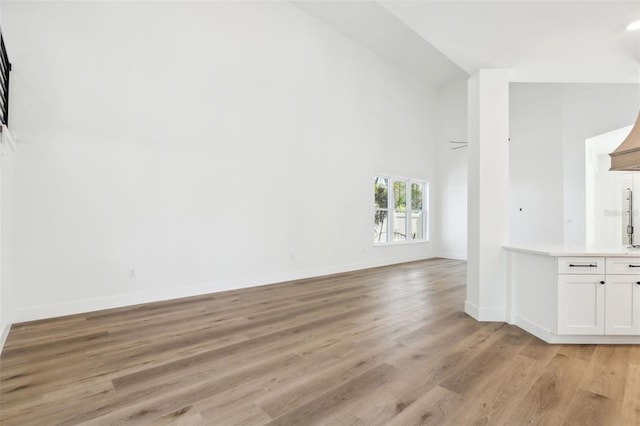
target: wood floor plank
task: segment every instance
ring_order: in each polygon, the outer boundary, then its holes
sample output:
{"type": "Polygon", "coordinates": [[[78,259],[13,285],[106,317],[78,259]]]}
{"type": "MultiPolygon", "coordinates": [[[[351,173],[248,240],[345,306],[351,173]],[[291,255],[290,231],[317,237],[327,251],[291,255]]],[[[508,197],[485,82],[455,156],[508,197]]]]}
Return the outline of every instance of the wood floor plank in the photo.
{"type": "Polygon", "coordinates": [[[440,386],[452,391],[460,395],[465,396],[476,394],[483,391],[481,387],[489,376],[493,374],[497,374],[501,368],[515,357],[518,353],[522,351],[522,347],[526,345],[532,340],[532,336],[525,333],[518,329],[514,328],[505,333],[503,337],[469,361],[469,367],[460,369],[454,372],[444,380],[440,382],[440,386]]]}
{"type": "Polygon", "coordinates": [[[629,365],[630,347],[626,346],[600,345],[595,350],[580,384],[581,389],[612,399],[621,401],[623,399],[628,372],[629,365]]]}
{"type": "Polygon", "coordinates": [[[159,426],[163,425],[182,426],[196,426],[204,424],[204,418],[191,407],[185,407],[162,416],[153,419],[152,423],[159,426]]]}
{"type": "MultiPolygon", "coordinates": [[[[394,352],[397,344],[391,342],[374,345],[370,342],[362,342],[366,345],[346,350],[330,364],[321,369],[309,368],[306,375],[300,375],[293,380],[260,396],[256,397],[256,402],[269,414],[275,418],[311,403],[330,391],[334,391],[355,378],[383,363],[389,352],[394,352]],[[367,348],[366,352],[362,351],[363,346],[367,348]]],[[[313,358],[310,362],[314,362],[313,358]]]]}
{"type": "Polygon", "coordinates": [[[590,361],[598,345],[559,345],[559,353],[572,358],[580,359],[586,361],[590,361]]]}
{"type": "Polygon", "coordinates": [[[308,425],[319,424],[333,411],[349,402],[348,399],[360,396],[370,391],[371,387],[377,387],[389,381],[398,370],[388,364],[383,363],[376,366],[357,377],[307,403],[292,410],[268,423],[271,426],[281,425],[306,424],[308,425]]]}
{"type": "MultiPolygon", "coordinates": [[[[400,358],[406,360],[398,365],[400,372],[382,388],[391,396],[378,403],[377,417],[375,421],[366,413],[355,413],[360,417],[377,424],[383,424],[392,419],[427,393],[447,379],[468,370],[469,362],[480,354],[491,348],[495,343],[503,338],[505,332],[504,327],[496,328],[497,324],[485,324],[479,329],[472,329],[461,334],[458,330],[455,335],[449,334],[442,336],[440,341],[457,341],[457,343],[445,349],[425,351],[415,351],[415,348],[409,348],[401,353],[401,357],[392,357],[396,364],[400,358]]],[[[434,343],[433,347],[438,347],[440,343],[434,343]]]]}
{"type": "Polygon", "coordinates": [[[397,344],[391,340],[383,341],[373,338],[363,340],[351,341],[345,340],[337,346],[333,345],[314,352],[301,354],[302,362],[276,369],[262,376],[258,376],[224,392],[203,399],[196,404],[197,409],[205,415],[209,413],[217,413],[221,415],[244,404],[249,400],[266,407],[268,412],[276,416],[285,412],[289,409],[297,407],[349,379],[357,376],[382,361],[386,352],[392,351],[397,344]],[[369,348],[365,354],[362,350],[363,346],[369,348]],[[322,379],[317,378],[319,374],[323,375],[322,379]],[[314,383],[320,384],[317,388],[314,383]]]}
{"type": "Polygon", "coordinates": [[[640,365],[640,345],[631,345],[630,348],[630,356],[629,354],[630,359],[630,363],[633,364],[640,365]]]}
{"type": "Polygon", "coordinates": [[[378,386],[376,391],[362,396],[351,395],[350,402],[334,409],[338,414],[353,413],[367,424],[384,424],[395,416],[425,393],[431,390],[443,378],[456,371],[457,367],[464,366],[467,358],[471,359],[478,353],[491,346],[493,339],[500,339],[500,334],[493,336],[491,332],[497,324],[488,324],[473,323],[475,327],[471,327],[466,330],[453,328],[447,329],[440,335],[435,336],[435,340],[430,340],[432,349],[439,347],[438,342],[446,342],[450,345],[452,340],[459,340],[456,348],[473,347],[466,357],[458,358],[447,351],[435,350],[424,352],[418,357],[408,355],[415,354],[413,347],[399,346],[389,355],[388,359],[397,361],[404,358],[410,358],[399,365],[399,371],[385,383],[378,386]],[[453,358],[457,362],[450,362],[453,358]]]}
{"type": "Polygon", "coordinates": [[[200,412],[203,419],[203,424],[209,424],[223,426],[240,426],[245,425],[249,426],[264,425],[273,419],[261,409],[254,404],[245,402],[236,406],[232,409],[218,410],[211,410],[200,412]]]}
{"type": "Polygon", "coordinates": [[[152,392],[150,388],[146,388],[150,391],[147,398],[134,398],[130,397],[114,400],[107,411],[99,407],[92,411],[80,414],[65,420],[62,425],[82,422],[87,425],[120,424],[133,421],[138,422],[147,421],[156,417],[166,415],[174,411],[193,405],[208,395],[212,395],[222,392],[226,389],[237,386],[252,377],[270,371],[279,366],[294,363],[300,358],[297,354],[284,353],[254,364],[235,369],[225,374],[210,376],[195,377],[190,384],[177,387],[169,385],[152,392]]]}
{"type": "Polygon", "coordinates": [[[621,406],[621,401],[612,399],[596,393],[579,389],[574,396],[563,425],[570,426],[599,426],[608,424],[610,418],[620,418],[621,406]]]}
{"type": "Polygon", "coordinates": [[[444,424],[451,425],[590,424],[640,426],[640,345],[549,345],[504,322],[477,322],[464,313],[466,263],[458,260],[432,259],[359,271],[37,321],[13,325],[0,358],[0,422],[3,426],[141,424],[194,425],[246,425],[285,424],[345,426],[444,424]]]}
{"type": "Polygon", "coordinates": [[[560,345],[550,345],[543,341],[539,339],[534,337],[522,350],[519,354],[540,361],[546,364],[557,354],[560,349],[560,345]]]}
{"type": "MultiPolygon", "coordinates": [[[[327,334],[322,327],[318,332],[318,320],[271,334],[244,341],[190,357],[183,358],[155,367],[149,368],[134,374],[114,378],[113,382],[117,390],[132,386],[143,386],[146,381],[150,380],[157,383],[160,378],[165,375],[171,375],[175,372],[181,375],[193,371],[199,374],[212,373],[226,369],[236,364],[241,364],[245,361],[239,356],[248,353],[255,357],[281,352],[287,350],[293,350],[303,343],[309,340],[314,340],[335,332],[330,328],[327,334]]],[[[324,326],[334,324],[340,319],[348,318],[353,313],[348,311],[337,315],[333,315],[319,321],[324,326]]]]}
{"type": "Polygon", "coordinates": [[[578,386],[587,368],[587,362],[580,360],[573,360],[563,354],[557,354],[523,399],[517,406],[513,414],[505,423],[506,425],[515,424],[535,424],[539,425],[558,424],[564,419],[569,409],[569,405],[578,390],[578,386]]]}
{"type": "Polygon", "coordinates": [[[460,405],[458,410],[443,423],[450,426],[465,425],[485,425],[490,424],[494,425],[509,424],[505,421],[512,415],[517,405],[521,401],[544,370],[547,363],[521,355],[516,355],[511,361],[503,364],[499,370],[487,376],[481,390],[471,397],[467,396],[464,403],[460,405]]]}
{"type": "Polygon", "coordinates": [[[463,397],[456,393],[439,386],[436,386],[403,410],[389,422],[385,424],[392,426],[416,425],[427,426],[431,425],[436,426],[444,424],[446,420],[450,418],[457,412],[463,401],[463,397]]]}
{"type": "Polygon", "coordinates": [[[621,411],[622,424],[636,426],[640,426],[640,364],[631,363],[629,367],[626,385],[624,393],[621,411]]]}

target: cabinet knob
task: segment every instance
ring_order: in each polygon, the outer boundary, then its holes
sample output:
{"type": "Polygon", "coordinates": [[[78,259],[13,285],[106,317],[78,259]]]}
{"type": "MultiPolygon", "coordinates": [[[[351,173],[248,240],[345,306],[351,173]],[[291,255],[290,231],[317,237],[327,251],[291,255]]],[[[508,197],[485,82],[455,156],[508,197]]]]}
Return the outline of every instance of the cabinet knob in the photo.
{"type": "Polygon", "coordinates": [[[639,281],[635,283],[638,285],[640,285],[640,281],[639,281]]]}
{"type": "Polygon", "coordinates": [[[600,284],[603,285],[605,284],[605,281],[600,281],[600,284]]]}

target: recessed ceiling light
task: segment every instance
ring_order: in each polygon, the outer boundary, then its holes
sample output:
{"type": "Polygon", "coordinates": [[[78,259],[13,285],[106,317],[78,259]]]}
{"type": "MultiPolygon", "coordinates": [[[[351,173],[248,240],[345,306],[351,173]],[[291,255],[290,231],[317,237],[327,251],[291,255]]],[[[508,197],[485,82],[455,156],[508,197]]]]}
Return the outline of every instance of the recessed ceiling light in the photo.
{"type": "Polygon", "coordinates": [[[639,20],[629,24],[626,28],[627,30],[632,31],[640,29],[640,20],[639,20]]]}

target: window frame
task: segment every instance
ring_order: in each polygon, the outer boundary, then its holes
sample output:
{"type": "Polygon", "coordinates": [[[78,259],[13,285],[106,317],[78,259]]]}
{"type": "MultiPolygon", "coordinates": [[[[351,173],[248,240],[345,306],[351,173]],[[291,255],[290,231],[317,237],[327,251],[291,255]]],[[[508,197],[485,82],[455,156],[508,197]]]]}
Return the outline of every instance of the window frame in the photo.
{"type": "Polygon", "coordinates": [[[429,185],[426,180],[395,175],[387,174],[375,174],[373,180],[375,184],[375,178],[382,178],[387,179],[387,209],[380,209],[376,207],[374,198],[373,207],[374,218],[376,212],[380,210],[387,210],[387,241],[375,241],[375,233],[373,243],[374,247],[383,246],[427,243],[430,241],[429,224],[429,185]],[[401,240],[395,240],[396,200],[395,191],[395,183],[400,181],[405,182],[405,239],[401,240]],[[423,231],[423,238],[407,238],[411,233],[412,216],[414,216],[412,205],[412,184],[422,185],[422,208],[420,211],[422,215],[421,223],[423,231]]]}

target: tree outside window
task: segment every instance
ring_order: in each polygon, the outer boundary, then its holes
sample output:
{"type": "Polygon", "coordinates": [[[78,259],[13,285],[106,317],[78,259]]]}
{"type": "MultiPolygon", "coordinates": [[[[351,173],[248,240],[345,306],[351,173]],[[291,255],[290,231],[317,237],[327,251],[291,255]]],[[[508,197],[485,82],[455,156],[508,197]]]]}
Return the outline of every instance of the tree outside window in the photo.
{"type": "Polygon", "coordinates": [[[387,242],[388,236],[388,178],[380,177],[375,177],[374,184],[374,200],[375,204],[374,223],[374,242],[378,243],[383,242],[387,242]]]}

